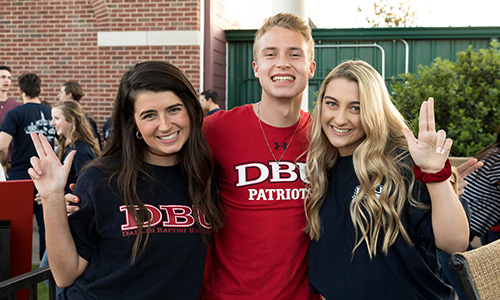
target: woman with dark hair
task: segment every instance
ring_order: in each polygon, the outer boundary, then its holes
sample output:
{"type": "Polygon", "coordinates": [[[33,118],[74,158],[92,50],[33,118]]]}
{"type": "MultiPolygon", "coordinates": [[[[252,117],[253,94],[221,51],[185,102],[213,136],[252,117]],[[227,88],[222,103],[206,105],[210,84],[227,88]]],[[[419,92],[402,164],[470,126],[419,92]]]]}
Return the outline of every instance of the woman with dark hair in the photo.
{"type": "Polygon", "coordinates": [[[224,223],[213,200],[215,193],[212,161],[210,152],[201,130],[203,112],[194,88],[182,72],[170,63],[153,61],[136,64],[122,76],[112,115],[113,132],[102,154],[82,171],[73,193],[80,198],[80,209],[67,219],[64,197],[64,185],[75,151],[70,152],[63,166],[42,135],[31,134],[40,159],[33,157],[29,173],[39,190],[46,218],[49,263],[57,285],[67,287],[59,297],[63,299],[197,299],[200,290],[206,254],[206,242],[210,227],[217,231],[224,223]]]}

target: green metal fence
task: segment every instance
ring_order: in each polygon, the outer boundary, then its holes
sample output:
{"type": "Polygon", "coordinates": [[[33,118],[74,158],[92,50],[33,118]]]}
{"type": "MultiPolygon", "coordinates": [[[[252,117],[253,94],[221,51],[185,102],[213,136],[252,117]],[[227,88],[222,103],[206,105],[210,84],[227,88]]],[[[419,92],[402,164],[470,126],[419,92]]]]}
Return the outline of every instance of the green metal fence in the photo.
{"type": "MultiPolygon", "coordinates": [[[[314,93],[319,90],[320,84],[329,72],[340,62],[350,59],[362,59],[373,65],[385,79],[388,84],[392,77],[405,72],[415,73],[419,64],[428,65],[437,57],[455,61],[457,52],[466,50],[470,45],[475,49],[487,48],[493,39],[500,39],[500,27],[422,28],[414,28],[371,28],[349,29],[313,29],[312,33],[316,43],[315,52],[315,59],[317,66],[315,75],[309,82],[308,94],[310,108],[315,100],[314,93]]],[[[228,109],[245,104],[260,101],[261,91],[258,81],[255,77],[251,66],[252,60],[252,47],[255,30],[226,30],[226,37],[228,44],[227,105],[228,109]]]]}

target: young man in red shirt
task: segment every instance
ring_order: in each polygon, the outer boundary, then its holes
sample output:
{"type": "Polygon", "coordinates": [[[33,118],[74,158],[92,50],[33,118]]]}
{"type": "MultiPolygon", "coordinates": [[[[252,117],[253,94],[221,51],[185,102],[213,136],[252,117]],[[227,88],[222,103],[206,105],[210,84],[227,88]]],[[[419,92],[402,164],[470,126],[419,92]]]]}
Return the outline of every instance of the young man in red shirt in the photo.
{"type": "Polygon", "coordinates": [[[314,44],[310,29],[304,20],[292,14],[280,13],[266,20],[255,36],[253,70],[262,87],[262,98],[255,103],[220,112],[205,118],[203,129],[212,151],[220,182],[220,193],[219,206],[224,216],[225,228],[214,234],[206,264],[204,284],[201,299],[318,299],[318,295],[312,295],[309,290],[307,276],[307,252],[309,240],[303,231],[306,224],[303,202],[307,192],[304,182],[305,152],[308,146],[311,120],[310,114],[301,110],[302,96],[309,80],[315,73],[314,53],[314,44]]]}

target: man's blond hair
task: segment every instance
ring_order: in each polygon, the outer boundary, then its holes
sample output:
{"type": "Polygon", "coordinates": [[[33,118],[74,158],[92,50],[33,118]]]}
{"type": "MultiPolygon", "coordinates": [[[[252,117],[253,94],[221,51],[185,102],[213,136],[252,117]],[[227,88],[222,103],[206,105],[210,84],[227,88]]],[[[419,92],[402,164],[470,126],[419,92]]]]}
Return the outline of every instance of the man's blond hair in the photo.
{"type": "Polygon", "coordinates": [[[257,31],[254,38],[253,51],[253,57],[254,61],[257,61],[258,42],[261,37],[269,30],[275,27],[282,28],[294,31],[300,33],[304,38],[307,44],[308,57],[309,61],[314,61],[314,41],[311,33],[311,29],[303,19],[294,14],[288,13],[279,13],[275,15],[270,17],[264,21],[264,23],[257,31]]]}

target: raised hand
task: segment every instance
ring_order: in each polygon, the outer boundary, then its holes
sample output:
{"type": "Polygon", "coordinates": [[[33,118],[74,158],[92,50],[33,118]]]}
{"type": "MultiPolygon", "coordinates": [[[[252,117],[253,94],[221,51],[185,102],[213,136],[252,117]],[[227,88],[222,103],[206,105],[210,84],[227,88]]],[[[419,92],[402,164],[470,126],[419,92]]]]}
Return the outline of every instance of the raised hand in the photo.
{"type": "Polygon", "coordinates": [[[466,162],[463,163],[457,167],[459,181],[461,181],[467,176],[471,174],[478,169],[480,168],[485,164],[481,161],[479,161],[475,158],[472,158],[466,162]]]}
{"type": "Polygon", "coordinates": [[[28,171],[40,195],[43,207],[46,238],[47,252],[52,273],[58,285],[62,287],[71,285],[78,276],[81,275],[89,263],[79,256],[70,230],[66,213],[66,205],[64,195],[64,190],[69,173],[71,164],[76,151],[71,151],[67,156],[64,164],[61,163],[47,140],[42,134],[30,133],[39,158],[35,157],[31,158],[32,167],[28,171]]]}
{"type": "Polygon", "coordinates": [[[464,193],[464,188],[467,184],[465,177],[471,174],[476,170],[482,167],[485,164],[481,161],[477,161],[477,159],[476,158],[472,158],[468,161],[463,163],[457,167],[458,177],[458,191],[459,195],[463,195],[464,193]]]}
{"type": "Polygon", "coordinates": [[[64,189],[69,174],[72,161],[76,151],[71,151],[67,156],[64,165],[62,165],[46,138],[41,134],[37,135],[33,131],[30,135],[34,144],[38,157],[32,157],[30,160],[32,167],[27,171],[33,180],[42,200],[55,193],[59,193],[64,196],[64,189]]]}
{"type": "Polygon", "coordinates": [[[402,130],[408,143],[410,153],[416,165],[420,167],[422,171],[430,173],[435,173],[443,169],[445,163],[452,145],[452,139],[446,138],[446,134],[444,130],[439,130],[437,133],[435,129],[434,106],[434,98],[429,98],[428,100],[423,102],[420,109],[419,120],[419,128],[418,139],[416,139],[411,131],[406,128],[402,130]]]}

